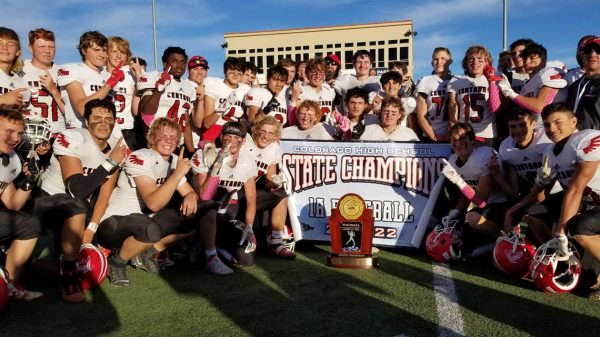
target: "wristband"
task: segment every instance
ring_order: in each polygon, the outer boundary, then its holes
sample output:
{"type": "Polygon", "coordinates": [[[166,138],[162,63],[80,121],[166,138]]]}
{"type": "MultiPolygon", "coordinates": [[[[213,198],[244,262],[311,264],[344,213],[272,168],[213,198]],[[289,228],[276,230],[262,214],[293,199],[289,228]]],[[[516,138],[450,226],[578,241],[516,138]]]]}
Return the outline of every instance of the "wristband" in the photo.
{"type": "Polygon", "coordinates": [[[107,157],[106,161],[113,165],[115,169],[116,168],[119,167],[119,164],[111,158],[109,157],[107,157]]]}
{"type": "Polygon", "coordinates": [[[93,222],[90,222],[86,229],[88,229],[94,233],[96,233],[96,232],[98,228],[98,224],[93,222]]]}
{"type": "Polygon", "coordinates": [[[110,172],[117,167],[112,164],[112,163],[107,160],[106,161],[101,164],[101,165],[106,171],[110,173],[110,172]]]}

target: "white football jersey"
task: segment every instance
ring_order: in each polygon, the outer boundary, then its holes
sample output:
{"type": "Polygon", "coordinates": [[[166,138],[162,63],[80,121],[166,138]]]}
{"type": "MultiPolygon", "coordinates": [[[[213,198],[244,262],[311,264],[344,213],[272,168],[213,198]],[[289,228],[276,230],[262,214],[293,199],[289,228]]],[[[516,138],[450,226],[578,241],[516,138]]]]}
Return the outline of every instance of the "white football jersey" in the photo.
{"type": "Polygon", "coordinates": [[[585,72],[581,67],[577,67],[572,69],[569,69],[565,76],[566,83],[567,81],[567,86],[569,86],[579,79],[580,78],[585,74],[585,72]]]}
{"type": "MultiPolygon", "coordinates": [[[[565,73],[559,68],[548,67],[542,69],[531,77],[531,78],[522,88],[519,94],[528,97],[536,97],[543,86],[545,86],[559,90],[552,102],[562,102],[566,101],[566,93],[560,89],[566,87],[567,83],[565,79],[565,73]]],[[[539,114],[533,113],[536,121],[536,128],[543,129],[542,119],[539,114]]]]}
{"type": "MultiPolygon", "coordinates": [[[[31,89],[31,100],[27,109],[30,115],[43,117],[49,121],[51,125],[53,134],[61,132],[66,129],[65,117],[58,107],[57,103],[49,92],[41,85],[40,76],[46,76],[46,73],[44,69],[39,69],[32,65],[31,60],[24,60],[23,72],[24,74],[23,78],[28,84],[31,89]]],[[[57,76],[58,66],[55,64],[48,70],[54,82],[57,83],[57,76]]]]}
{"type": "MultiPolygon", "coordinates": [[[[577,164],[588,161],[596,161],[600,160],[600,131],[588,129],[581,131],[576,131],[569,137],[561,151],[556,154],[553,152],[556,145],[548,147],[543,155],[548,155],[548,161],[549,165],[556,174],[559,182],[566,191],[576,170],[577,164]]],[[[593,201],[589,198],[593,195],[595,199],[600,196],[600,170],[596,170],[595,174],[588,183],[584,195],[583,201],[593,201]]]]}
{"type": "Polygon", "coordinates": [[[522,74],[517,72],[513,70],[511,70],[512,75],[511,86],[515,93],[517,93],[521,92],[522,88],[529,79],[529,74],[527,73],[522,74]]]}
{"type": "Polygon", "coordinates": [[[419,141],[418,137],[412,129],[398,125],[392,133],[388,133],[378,124],[372,124],[367,126],[366,127],[364,133],[361,135],[360,140],[377,141],[404,141],[417,142],[419,141]]]}
{"type": "MultiPolygon", "coordinates": [[[[492,155],[496,151],[489,147],[483,146],[481,147],[474,148],[466,163],[464,163],[460,168],[456,163],[458,156],[454,153],[448,160],[448,161],[460,175],[464,180],[468,184],[475,189],[477,189],[480,177],[489,174],[488,163],[492,155]]],[[[497,203],[501,203],[507,201],[506,197],[497,189],[493,187],[486,204],[497,203]]]]}
{"type": "MultiPolygon", "coordinates": [[[[60,193],[66,193],[64,181],[62,176],[61,169],[57,156],[66,156],[79,158],[83,171],[83,175],[87,176],[92,173],[95,169],[105,161],[110,152],[103,153],[96,143],[95,143],[87,129],[78,128],[76,129],[69,129],[58,134],[53,145],[54,154],[51,158],[49,167],[44,173],[42,177],[42,184],[41,188],[49,194],[54,195],[60,193]]],[[[111,148],[116,145],[117,139],[112,137],[107,141],[111,148]]]]}
{"type": "MultiPolygon", "coordinates": [[[[178,81],[172,78],[169,84],[164,90],[161,96],[158,107],[154,119],[165,117],[177,121],[182,131],[185,129],[185,116],[186,112],[193,113],[193,103],[196,99],[196,91],[194,86],[189,81],[182,79],[178,81]]],[[[146,90],[155,90],[155,85],[161,73],[155,71],[144,73],[140,78],[137,85],[138,92],[142,92],[146,90]]]]}
{"type": "Polygon", "coordinates": [[[483,75],[473,78],[467,75],[455,75],[448,84],[447,92],[455,94],[457,105],[458,103],[458,121],[463,122],[470,123],[475,131],[476,136],[484,138],[495,138],[497,135],[495,121],[495,116],[491,113],[489,105],[489,84],[487,80],[483,75]]]}
{"type": "MultiPolygon", "coordinates": [[[[543,155],[548,147],[552,147],[553,143],[549,140],[543,130],[535,129],[532,142],[524,149],[517,148],[515,142],[512,137],[507,137],[501,144],[499,148],[498,155],[501,162],[511,166],[514,169],[518,176],[522,178],[530,184],[529,186],[533,186],[537,173],[538,168],[542,167],[543,155]]],[[[561,190],[558,184],[553,187],[551,193],[555,193],[561,190]]]]}
{"type": "Polygon", "coordinates": [[[446,104],[448,80],[444,80],[436,75],[431,75],[429,76],[424,76],[419,82],[416,87],[416,92],[425,96],[425,100],[427,104],[427,110],[426,117],[430,124],[436,136],[446,135],[448,132],[448,114],[446,104]]]}
{"type": "MultiPolygon", "coordinates": [[[[239,201],[237,191],[243,188],[245,183],[251,178],[258,176],[257,167],[252,157],[246,152],[240,151],[235,167],[231,167],[227,163],[223,163],[219,173],[220,183],[216,194],[213,199],[219,203],[219,208],[218,213],[222,214],[226,212],[227,208],[230,204],[235,204],[239,201]]],[[[203,153],[202,149],[198,149],[192,157],[191,161],[192,165],[192,170],[197,174],[204,173],[208,173],[209,168],[204,165],[203,160],[203,153]]]]}
{"type": "Polygon", "coordinates": [[[282,158],[282,153],[278,142],[274,142],[270,144],[265,148],[261,148],[257,146],[251,136],[248,133],[246,136],[246,141],[243,147],[242,146],[242,151],[247,153],[255,161],[258,171],[257,173],[259,177],[267,173],[268,167],[274,164],[276,165],[280,163],[282,158]]]}
{"type": "Polygon", "coordinates": [[[222,81],[212,81],[210,86],[206,86],[205,94],[214,99],[214,103],[215,113],[221,117],[216,123],[216,125],[223,125],[229,121],[238,121],[246,116],[245,112],[244,99],[245,94],[251,89],[247,84],[240,83],[237,88],[231,88],[222,81]]]}
{"type": "Polygon", "coordinates": [[[378,76],[369,76],[366,80],[362,81],[358,79],[355,75],[349,74],[344,74],[339,77],[334,81],[333,86],[335,90],[342,98],[342,104],[344,107],[344,111],[347,111],[344,101],[345,103],[346,94],[348,90],[355,87],[359,87],[364,89],[368,92],[377,92],[381,90],[381,85],[378,76]]]}
{"type": "MultiPolygon", "coordinates": [[[[133,129],[134,121],[132,110],[132,105],[136,84],[135,78],[130,66],[126,65],[120,68],[124,72],[125,76],[124,80],[117,83],[115,87],[110,91],[108,96],[111,98],[114,103],[116,111],[116,127],[118,127],[122,130],[128,130],[133,129]]],[[[102,75],[107,81],[112,74],[103,70],[102,75]]]]}
{"type": "Polygon", "coordinates": [[[91,96],[101,88],[105,84],[105,80],[102,74],[94,69],[91,68],[84,63],[72,64],[74,63],[60,66],[57,71],[57,83],[61,88],[61,96],[65,105],[65,120],[67,128],[81,128],[85,127],[83,112],[82,110],[81,115],[75,111],[68,96],[66,86],[71,83],[76,82],[80,83],[86,96],[91,96]]]}
{"type": "MultiPolygon", "coordinates": [[[[273,98],[273,94],[269,90],[265,88],[251,88],[246,94],[244,98],[243,102],[246,107],[254,106],[259,107],[264,113],[264,109],[267,105],[273,98]]],[[[281,90],[275,98],[279,105],[271,110],[267,115],[272,116],[280,122],[283,127],[287,122],[287,104],[285,92],[284,90],[281,90]]]]}
{"type": "Polygon", "coordinates": [[[325,84],[322,87],[320,92],[318,92],[308,84],[302,84],[301,87],[302,92],[299,97],[301,101],[310,100],[318,102],[321,108],[321,112],[322,120],[324,120],[328,114],[332,111],[333,107],[333,103],[335,98],[335,90],[325,84]]]}
{"type": "MultiPolygon", "coordinates": [[[[150,177],[156,184],[157,188],[164,183],[176,167],[178,158],[175,154],[171,154],[170,161],[166,160],[159,154],[153,150],[145,148],[132,152],[127,158],[119,175],[117,185],[111,195],[108,206],[103,216],[102,220],[115,215],[123,216],[136,213],[143,213],[145,208],[145,204],[142,198],[137,192],[135,181],[134,177],[145,176],[150,177]]],[[[179,181],[179,187],[186,182],[185,176],[179,181]]]]}
{"type": "Polygon", "coordinates": [[[284,139],[294,139],[307,140],[311,139],[316,140],[333,140],[333,138],[329,132],[325,128],[322,123],[318,123],[311,128],[306,130],[301,130],[296,126],[291,126],[283,128],[281,138],[284,139]]]}
{"type": "Polygon", "coordinates": [[[0,71],[0,95],[5,94],[16,89],[24,88],[28,90],[23,91],[21,95],[24,100],[23,104],[26,106],[28,105],[28,98],[26,98],[30,96],[30,91],[31,89],[23,78],[18,75],[12,73],[9,75],[4,72],[5,71],[0,71]]]}
{"type": "Polygon", "coordinates": [[[7,166],[0,164],[0,197],[4,191],[14,180],[22,171],[22,166],[21,161],[19,157],[14,150],[9,155],[9,162],[7,166]]]}

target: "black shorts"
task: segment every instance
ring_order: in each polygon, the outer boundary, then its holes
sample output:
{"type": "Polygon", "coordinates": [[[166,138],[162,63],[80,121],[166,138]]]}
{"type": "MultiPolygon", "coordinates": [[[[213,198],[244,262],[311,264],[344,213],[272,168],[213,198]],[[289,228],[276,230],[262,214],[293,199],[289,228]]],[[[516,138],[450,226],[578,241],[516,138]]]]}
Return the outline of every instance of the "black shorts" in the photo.
{"type": "Polygon", "coordinates": [[[567,223],[567,228],[572,235],[581,235],[585,236],[600,235],[600,207],[596,207],[589,210],[580,213],[570,219],[567,223]]]}
{"type": "Polygon", "coordinates": [[[104,247],[111,249],[120,248],[125,240],[129,237],[133,237],[137,241],[145,243],[154,243],[158,241],[162,238],[162,234],[160,226],[151,218],[143,214],[137,213],[124,216],[112,216],[102,221],[99,225],[97,233],[98,243],[104,247]]]}
{"type": "Polygon", "coordinates": [[[491,204],[487,204],[484,208],[480,208],[476,207],[470,210],[469,212],[474,212],[479,214],[486,218],[489,221],[495,222],[498,226],[502,226],[506,212],[509,207],[507,203],[493,203],[491,204]]]}
{"type": "Polygon", "coordinates": [[[201,222],[209,221],[210,222],[216,222],[216,211],[218,207],[217,202],[211,200],[205,201],[199,200],[197,210],[194,215],[185,216],[180,213],[179,209],[171,208],[164,208],[157,212],[152,218],[160,227],[161,231],[163,237],[173,234],[179,234],[188,233],[198,228],[201,222]]]}
{"type": "Polygon", "coordinates": [[[13,240],[27,240],[37,238],[41,235],[41,228],[39,220],[34,216],[24,212],[11,210],[4,208],[0,210],[0,242],[5,242],[13,240]]]}
{"type": "Polygon", "coordinates": [[[76,215],[91,213],[91,208],[89,204],[86,200],[74,198],[67,194],[62,193],[51,195],[44,191],[42,191],[40,196],[34,202],[33,214],[39,219],[43,227],[56,229],[62,227],[64,221],[76,215]]]}
{"type": "MultiPolygon", "coordinates": [[[[257,213],[262,212],[266,210],[270,210],[277,206],[283,199],[287,197],[287,195],[283,189],[279,189],[271,191],[260,189],[256,189],[256,209],[257,213]]],[[[245,202],[241,208],[245,210],[245,202]]]]}

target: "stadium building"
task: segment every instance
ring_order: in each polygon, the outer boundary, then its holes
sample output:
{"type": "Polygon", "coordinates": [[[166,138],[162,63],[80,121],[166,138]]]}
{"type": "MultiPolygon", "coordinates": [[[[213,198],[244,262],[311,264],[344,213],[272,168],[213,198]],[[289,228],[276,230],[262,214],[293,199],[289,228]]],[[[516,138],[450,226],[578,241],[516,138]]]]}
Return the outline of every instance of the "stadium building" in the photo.
{"type": "Polygon", "coordinates": [[[406,20],[363,24],[316,27],[298,29],[268,30],[261,31],[228,33],[224,35],[225,43],[221,46],[226,49],[226,57],[242,57],[258,66],[258,76],[261,83],[266,83],[266,73],[269,67],[277,63],[280,59],[287,58],[297,61],[304,60],[315,57],[325,57],[330,54],[335,54],[341,59],[343,72],[353,72],[352,55],[358,50],[365,49],[370,51],[373,59],[373,67],[377,69],[379,74],[386,69],[389,61],[402,61],[407,63],[409,67],[409,74],[413,76],[413,39],[414,33],[412,20],[406,20]]]}

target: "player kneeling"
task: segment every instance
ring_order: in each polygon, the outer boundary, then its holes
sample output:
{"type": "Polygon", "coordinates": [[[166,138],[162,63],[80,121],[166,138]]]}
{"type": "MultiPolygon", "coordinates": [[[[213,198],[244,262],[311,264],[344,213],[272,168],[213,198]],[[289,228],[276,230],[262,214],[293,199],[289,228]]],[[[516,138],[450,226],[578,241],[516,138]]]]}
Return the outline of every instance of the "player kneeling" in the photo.
{"type": "Polygon", "coordinates": [[[139,267],[151,273],[158,274],[160,269],[154,257],[178,241],[197,232],[207,256],[207,267],[212,273],[224,275],[234,272],[221,262],[216,253],[215,241],[216,231],[216,203],[201,201],[185,177],[191,168],[189,160],[183,157],[183,151],[177,156],[173,153],[178,145],[181,137],[181,132],[176,122],[162,116],[153,122],[147,135],[149,148],[136,151],[130,154],[119,176],[118,184],[112,194],[106,211],[98,231],[98,241],[102,246],[113,249],[109,258],[109,279],[114,286],[128,286],[129,282],[126,272],[127,262],[135,257],[139,267]],[[172,208],[168,205],[176,191],[184,198],[179,208],[172,208]]]}

